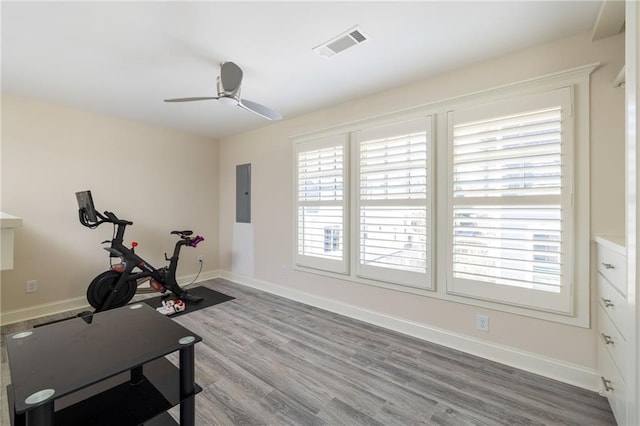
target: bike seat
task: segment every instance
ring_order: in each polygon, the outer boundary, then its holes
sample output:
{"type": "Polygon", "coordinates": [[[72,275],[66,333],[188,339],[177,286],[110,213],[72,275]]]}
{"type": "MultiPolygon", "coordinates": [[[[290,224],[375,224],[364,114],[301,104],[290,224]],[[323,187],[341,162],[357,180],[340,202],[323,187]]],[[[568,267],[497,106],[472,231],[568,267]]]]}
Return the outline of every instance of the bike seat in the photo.
{"type": "Polygon", "coordinates": [[[171,234],[174,234],[184,236],[189,236],[193,234],[193,231],[189,230],[184,230],[182,231],[171,231],[171,234]]]}

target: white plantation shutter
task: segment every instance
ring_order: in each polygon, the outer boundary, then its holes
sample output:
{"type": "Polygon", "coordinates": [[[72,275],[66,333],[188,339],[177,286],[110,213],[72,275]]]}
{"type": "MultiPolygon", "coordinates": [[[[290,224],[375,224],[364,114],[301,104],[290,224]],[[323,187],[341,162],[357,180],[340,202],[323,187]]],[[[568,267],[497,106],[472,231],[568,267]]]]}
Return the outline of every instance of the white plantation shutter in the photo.
{"type": "Polygon", "coordinates": [[[561,195],[561,115],[560,106],[518,114],[514,116],[497,118],[474,123],[454,125],[454,163],[454,197],[503,197],[541,195],[561,195]]]}
{"type": "Polygon", "coordinates": [[[346,272],[346,260],[345,251],[347,234],[345,222],[346,142],[346,135],[339,135],[296,145],[296,156],[297,188],[296,195],[297,223],[297,243],[296,264],[341,273],[346,272]]]}
{"type": "Polygon", "coordinates": [[[548,310],[567,311],[571,285],[569,260],[571,221],[571,146],[570,93],[568,88],[467,110],[450,112],[451,154],[451,189],[450,290],[457,293],[548,310]]]}
{"type": "Polygon", "coordinates": [[[429,150],[431,142],[431,119],[421,118],[416,120],[364,130],[359,133],[358,154],[358,232],[359,242],[357,250],[358,276],[406,285],[422,287],[429,287],[430,255],[430,212],[427,207],[430,203],[430,183],[429,150]]]}
{"type": "Polygon", "coordinates": [[[475,206],[467,208],[461,207],[454,208],[453,257],[453,277],[512,286],[559,292],[561,284],[561,261],[562,249],[560,208],[556,206],[503,206],[479,207],[475,206]]]}

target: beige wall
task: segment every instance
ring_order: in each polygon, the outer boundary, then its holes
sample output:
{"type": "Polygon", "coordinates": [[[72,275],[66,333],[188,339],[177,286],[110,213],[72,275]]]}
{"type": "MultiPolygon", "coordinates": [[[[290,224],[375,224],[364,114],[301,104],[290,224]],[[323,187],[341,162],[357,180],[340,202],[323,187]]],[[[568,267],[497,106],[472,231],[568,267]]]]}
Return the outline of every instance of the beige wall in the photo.
{"type": "Polygon", "coordinates": [[[113,226],[104,224],[94,230],[81,226],[78,219],[75,191],[91,189],[97,209],[110,211],[135,223],[125,234],[125,242],[139,241],[138,253],[156,267],[165,266],[164,251],[170,254],[176,237],[168,234],[173,229],[191,229],[207,238],[197,249],[183,248],[178,271],[179,277],[197,273],[196,254],[205,255],[205,271],[216,271],[218,266],[218,141],[192,135],[4,94],[2,98],[2,143],[1,147],[2,211],[23,218],[23,226],[16,229],[14,269],[1,272],[1,309],[3,314],[25,309],[24,315],[53,310],[67,299],[74,299],[74,303],[85,303],[86,286],[96,274],[108,268],[108,256],[100,242],[111,238],[113,226]],[[26,280],[38,280],[38,292],[25,294],[26,280]],[[32,310],[39,305],[48,305],[39,310],[32,310]]]}
{"type": "Polygon", "coordinates": [[[252,163],[254,250],[254,281],[271,283],[297,291],[444,330],[588,368],[595,368],[595,333],[591,330],[467,305],[291,270],[293,257],[292,166],[292,136],[310,132],[349,122],[458,96],[596,62],[602,64],[591,76],[591,233],[624,233],[624,141],[623,90],[611,85],[624,61],[623,35],[594,42],[586,34],[579,36],[530,49],[492,60],[359,100],[281,122],[260,130],[223,139],[220,144],[220,269],[230,271],[233,239],[235,165],[252,163]],[[491,333],[484,333],[474,330],[474,317],[479,312],[491,314],[491,333]],[[281,273],[284,265],[288,272],[281,273]]]}

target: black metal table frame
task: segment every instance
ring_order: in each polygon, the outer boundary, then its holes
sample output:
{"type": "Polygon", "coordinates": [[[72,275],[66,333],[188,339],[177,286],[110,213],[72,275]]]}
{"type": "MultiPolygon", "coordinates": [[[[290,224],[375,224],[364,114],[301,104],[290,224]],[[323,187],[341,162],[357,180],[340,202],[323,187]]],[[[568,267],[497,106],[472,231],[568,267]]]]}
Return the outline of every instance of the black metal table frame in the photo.
{"type": "MultiPolygon", "coordinates": [[[[77,323],[53,324],[39,329],[8,336],[9,367],[13,377],[15,366],[18,379],[24,377],[28,382],[19,381],[21,389],[18,401],[14,399],[15,382],[8,386],[10,416],[14,421],[14,426],[54,426],[56,419],[56,400],[70,396],[91,405],[87,398],[96,401],[91,395],[99,397],[101,393],[86,387],[103,382],[103,388],[109,387],[114,379],[121,383],[140,386],[156,386],[144,372],[146,364],[165,365],[172,377],[172,396],[164,402],[170,407],[180,404],[180,426],[195,426],[195,396],[201,389],[195,382],[195,345],[201,338],[173,321],[157,313],[146,305],[140,304],[128,306],[133,312],[123,311],[119,314],[112,311],[95,314],[93,320],[86,318],[69,320],[77,323]],[[61,336],[67,336],[65,342],[72,341],[78,333],[85,332],[84,348],[95,353],[102,349],[93,344],[91,338],[104,337],[108,347],[115,343],[115,351],[119,351],[120,335],[142,341],[146,337],[133,327],[123,332],[119,331],[107,336],[103,335],[106,328],[139,319],[152,327],[162,327],[160,338],[149,337],[129,353],[117,352],[120,356],[112,359],[108,367],[95,369],[94,364],[77,369],[74,356],[64,360],[73,366],[76,380],[69,381],[64,375],[65,386],[59,393],[45,387],[52,382],[47,378],[47,371],[32,362],[43,352],[65,351],[64,345],[50,342],[57,330],[61,336]],[[163,356],[179,351],[179,365],[177,369],[163,356]],[[12,352],[17,364],[12,367],[12,352]],[[103,325],[91,327],[92,322],[103,325]],[[45,390],[32,392],[36,389],[42,389],[41,384],[45,390]],[[34,387],[34,378],[38,378],[34,387]]],[[[144,422],[153,420],[155,416],[163,416],[171,421],[164,407],[158,411],[144,411],[133,416],[145,416],[144,422]]],[[[61,406],[69,404],[68,399],[61,406]]],[[[153,367],[150,374],[158,369],[153,367]]],[[[141,333],[149,333],[144,328],[141,333]]],[[[146,395],[135,390],[138,395],[146,395]]]]}
{"type": "MultiPolygon", "coordinates": [[[[180,393],[182,401],[180,404],[180,426],[195,426],[195,355],[194,346],[191,345],[179,350],[180,382],[180,393]]],[[[55,398],[52,398],[42,404],[36,406],[25,413],[27,426],[50,426],[54,425],[54,406],[55,398]]],[[[143,372],[143,366],[139,366],[131,370],[131,383],[134,385],[142,380],[143,372]]]]}

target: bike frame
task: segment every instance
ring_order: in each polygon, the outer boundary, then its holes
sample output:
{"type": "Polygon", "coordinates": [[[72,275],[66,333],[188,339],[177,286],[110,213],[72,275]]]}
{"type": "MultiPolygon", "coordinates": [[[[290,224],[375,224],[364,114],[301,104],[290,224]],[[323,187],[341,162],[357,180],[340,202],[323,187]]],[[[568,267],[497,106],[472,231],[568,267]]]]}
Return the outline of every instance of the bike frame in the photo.
{"type": "Polygon", "coordinates": [[[166,260],[170,262],[168,267],[166,277],[159,272],[160,270],[156,268],[136,254],[133,250],[127,247],[123,244],[123,240],[126,224],[117,224],[117,229],[116,238],[111,242],[111,246],[108,250],[110,253],[123,258],[126,263],[122,276],[126,279],[136,278],[135,279],[150,277],[161,283],[169,289],[177,288],[180,294],[184,291],[179,288],[175,278],[179,256],[182,246],[187,245],[189,241],[181,240],[176,243],[172,257],[166,260]],[[142,272],[132,272],[137,266],[142,272]]]}
{"type": "Polygon", "coordinates": [[[165,258],[170,262],[168,266],[160,269],[156,268],[136,254],[134,250],[124,245],[124,235],[127,224],[132,226],[133,222],[119,219],[114,213],[105,211],[104,215],[97,213],[99,220],[96,224],[89,224],[80,211],[80,220],[83,225],[90,227],[95,227],[102,223],[113,223],[116,227],[116,233],[109,248],[104,248],[111,253],[111,257],[121,257],[125,263],[125,267],[113,289],[96,312],[108,310],[116,297],[118,292],[125,288],[127,281],[150,278],[162,284],[165,289],[170,291],[180,298],[187,301],[198,302],[203,299],[190,295],[178,285],[176,278],[176,274],[179,256],[182,246],[189,245],[195,247],[203,238],[199,236],[192,238],[187,238],[185,232],[176,232],[181,238],[176,244],[171,258],[165,258]],[[141,272],[133,272],[136,267],[141,272]]]}

